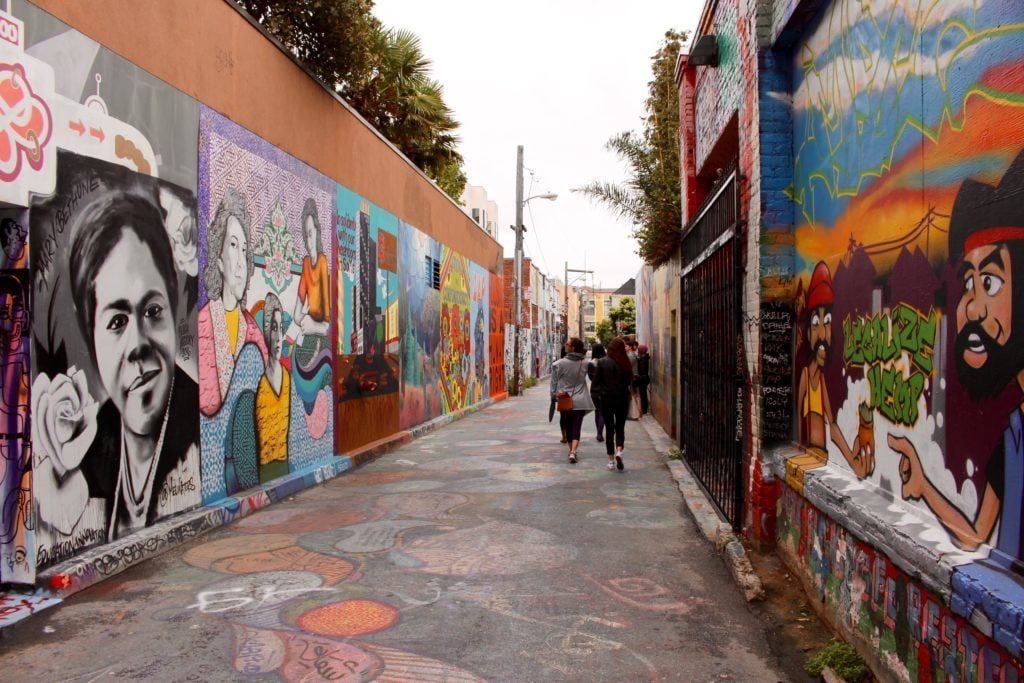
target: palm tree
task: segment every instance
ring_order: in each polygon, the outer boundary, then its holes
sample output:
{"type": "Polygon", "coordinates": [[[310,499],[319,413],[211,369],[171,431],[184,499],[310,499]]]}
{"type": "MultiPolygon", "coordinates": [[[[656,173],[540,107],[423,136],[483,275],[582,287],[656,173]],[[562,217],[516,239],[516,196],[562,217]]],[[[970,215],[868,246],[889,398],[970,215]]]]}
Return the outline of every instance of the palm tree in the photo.
{"type": "Polygon", "coordinates": [[[452,196],[458,198],[465,184],[465,176],[460,172],[463,160],[457,149],[459,139],[454,133],[459,125],[443,98],[443,86],[429,75],[431,62],[423,53],[420,39],[410,31],[379,27],[374,31],[373,48],[376,58],[370,77],[350,96],[350,101],[359,112],[413,162],[452,196]]]}

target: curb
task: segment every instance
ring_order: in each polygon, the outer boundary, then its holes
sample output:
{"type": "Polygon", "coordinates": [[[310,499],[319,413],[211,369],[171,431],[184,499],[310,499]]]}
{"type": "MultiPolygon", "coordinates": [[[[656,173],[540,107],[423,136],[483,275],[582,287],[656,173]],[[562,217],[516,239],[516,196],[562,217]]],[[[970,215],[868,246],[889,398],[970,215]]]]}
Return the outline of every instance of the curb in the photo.
{"type": "Polygon", "coordinates": [[[508,394],[499,394],[474,405],[364,445],[343,456],[336,456],[332,461],[286,475],[260,486],[180,514],[118,540],[90,550],[38,573],[35,587],[14,591],[0,592],[0,633],[39,611],[58,604],[72,595],[217,528],[246,517],[254,512],[302,491],[349,472],[390,452],[413,439],[421,437],[448,424],[506,399],[508,394]]]}
{"type": "MultiPolygon", "coordinates": [[[[667,466],[688,508],[703,536],[715,545],[734,580],[748,602],[762,600],[766,597],[763,584],[746,555],[745,548],[736,536],[730,525],[722,520],[701,487],[681,460],[667,460],[667,466]]],[[[676,445],[654,420],[641,418],[641,423],[654,443],[655,451],[667,456],[676,445]]]]}

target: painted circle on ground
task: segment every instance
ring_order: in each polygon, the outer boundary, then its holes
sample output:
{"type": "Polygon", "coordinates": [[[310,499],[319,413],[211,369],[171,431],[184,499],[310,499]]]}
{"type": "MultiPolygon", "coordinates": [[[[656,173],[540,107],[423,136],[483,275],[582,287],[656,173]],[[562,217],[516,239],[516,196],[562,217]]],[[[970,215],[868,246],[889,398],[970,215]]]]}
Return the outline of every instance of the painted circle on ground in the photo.
{"type": "Polygon", "coordinates": [[[373,600],[358,599],[348,600],[319,607],[307,612],[299,618],[297,625],[305,631],[325,636],[342,637],[352,637],[375,633],[391,627],[398,621],[399,613],[397,609],[385,603],[373,600]]]}

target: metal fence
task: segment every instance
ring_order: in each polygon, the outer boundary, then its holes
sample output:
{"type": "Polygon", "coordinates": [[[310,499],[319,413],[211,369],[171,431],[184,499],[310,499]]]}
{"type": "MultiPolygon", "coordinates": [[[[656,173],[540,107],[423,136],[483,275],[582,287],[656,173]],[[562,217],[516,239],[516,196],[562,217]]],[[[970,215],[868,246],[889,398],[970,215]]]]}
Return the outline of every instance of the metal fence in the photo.
{"type": "Polygon", "coordinates": [[[688,226],[682,242],[681,425],[680,441],[688,466],[723,515],[737,530],[741,526],[743,511],[744,384],[743,380],[744,354],[741,327],[742,280],[738,180],[734,170],[720,182],[696,219],[688,226]]]}

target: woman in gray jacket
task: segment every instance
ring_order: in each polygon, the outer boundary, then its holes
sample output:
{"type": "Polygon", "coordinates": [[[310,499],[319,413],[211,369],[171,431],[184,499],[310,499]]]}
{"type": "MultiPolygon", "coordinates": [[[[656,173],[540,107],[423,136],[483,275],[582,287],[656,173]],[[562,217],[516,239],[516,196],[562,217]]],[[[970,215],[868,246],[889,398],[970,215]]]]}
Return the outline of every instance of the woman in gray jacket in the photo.
{"type": "Polygon", "coordinates": [[[569,464],[577,463],[577,448],[579,443],[583,419],[586,413],[595,409],[587,384],[587,372],[583,341],[573,336],[566,344],[568,353],[562,358],[554,363],[552,367],[550,388],[552,399],[562,392],[569,393],[573,402],[573,410],[560,412],[560,425],[568,440],[569,446],[569,464]]]}

